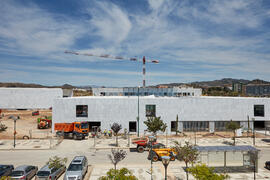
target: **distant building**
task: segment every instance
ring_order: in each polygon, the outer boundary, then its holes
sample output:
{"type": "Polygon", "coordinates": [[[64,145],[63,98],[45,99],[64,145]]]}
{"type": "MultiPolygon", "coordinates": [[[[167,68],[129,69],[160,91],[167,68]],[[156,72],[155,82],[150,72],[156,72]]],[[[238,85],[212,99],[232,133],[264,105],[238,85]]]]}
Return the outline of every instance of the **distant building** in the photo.
{"type": "Polygon", "coordinates": [[[73,89],[63,89],[63,97],[72,97],[73,95],[73,89]]]}
{"type": "Polygon", "coordinates": [[[184,96],[200,96],[202,95],[202,91],[200,88],[184,87],[163,88],[146,88],[140,87],[142,88],[134,87],[126,87],[122,88],[92,88],[93,94],[95,96],[139,96],[137,95],[143,96],[147,96],[152,95],[164,97],[163,96],[177,97],[184,96]]]}
{"type": "Polygon", "coordinates": [[[252,96],[270,96],[270,84],[248,84],[250,85],[245,85],[244,87],[244,91],[245,95],[252,96]]]}
{"type": "Polygon", "coordinates": [[[232,91],[240,93],[242,93],[243,89],[243,84],[241,83],[233,83],[232,86],[232,91]]]}

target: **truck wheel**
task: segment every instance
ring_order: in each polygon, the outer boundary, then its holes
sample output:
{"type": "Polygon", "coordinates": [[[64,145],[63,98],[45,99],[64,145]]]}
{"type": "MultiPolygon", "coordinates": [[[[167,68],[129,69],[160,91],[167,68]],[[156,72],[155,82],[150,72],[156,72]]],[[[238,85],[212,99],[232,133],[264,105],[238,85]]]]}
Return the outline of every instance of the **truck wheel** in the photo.
{"type": "Polygon", "coordinates": [[[77,140],[77,135],[75,133],[73,136],[74,141],[75,140],[77,140]]]}
{"type": "Polygon", "coordinates": [[[139,146],[138,145],[137,150],[139,153],[143,153],[144,151],[144,147],[143,146],[139,146]]]}
{"type": "Polygon", "coordinates": [[[157,160],[159,159],[157,154],[153,154],[152,160],[155,162],[159,161],[157,160]]]}

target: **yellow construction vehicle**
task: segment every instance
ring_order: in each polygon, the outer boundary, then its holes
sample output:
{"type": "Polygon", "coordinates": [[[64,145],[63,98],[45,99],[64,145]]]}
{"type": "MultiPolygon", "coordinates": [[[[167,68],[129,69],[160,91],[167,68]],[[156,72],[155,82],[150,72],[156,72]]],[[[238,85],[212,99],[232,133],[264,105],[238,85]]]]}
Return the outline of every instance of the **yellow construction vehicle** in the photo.
{"type": "Polygon", "coordinates": [[[176,159],[176,155],[177,155],[175,150],[172,148],[160,148],[156,149],[152,149],[152,152],[150,149],[148,156],[148,158],[150,161],[152,156],[152,160],[155,162],[159,160],[161,160],[162,155],[163,156],[167,156],[171,157],[171,161],[174,161],[176,159]]]}

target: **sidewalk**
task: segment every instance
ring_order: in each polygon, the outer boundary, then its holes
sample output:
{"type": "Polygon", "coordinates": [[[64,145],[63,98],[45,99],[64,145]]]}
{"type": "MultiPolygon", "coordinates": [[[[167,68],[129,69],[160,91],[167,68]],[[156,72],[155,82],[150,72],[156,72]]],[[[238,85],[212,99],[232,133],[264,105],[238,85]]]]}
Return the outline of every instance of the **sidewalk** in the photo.
{"type": "MultiPolygon", "coordinates": [[[[101,149],[120,148],[124,149],[127,148],[137,148],[136,144],[132,144],[130,138],[130,140],[119,137],[118,142],[118,147],[115,146],[115,137],[111,137],[113,138],[91,138],[87,139],[90,141],[91,148],[96,149],[101,149]]],[[[232,138],[196,138],[196,145],[201,146],[224,146],[228,145],[228,146],[232,145],[233,141],[232,138]]],[[[186,141],[192,144],[195,144],[195,138],[178,137],[174,137],[174,138],[170,137],[171,138],[159,138],[158,137],[157,142],[162,143],[167,146],[170,147],[170,146],[174,146],[174,141],[177,141],[181,143],[181,144],[185,144],[185,140],[186,141]]],[[[249,145],[253,146],[253,138],[236,138],[236,145],[249,145]]],[[[256,147],[270,147],[270,141],[267,141],[266,138],[257,138],[256,137],[255,142],[256,147]]]]}
{"type": "Polygon", "coordinates": [[[17,140],[15,141],[16,145],[14,149],[14,140],[0,140],[0,150],[32,150],[32,149],[36,150],[41,149],[39,150],[50,149],[54,147],[58,144],[58,140],[56,139],[32,139],[28,140],[17,140]]]}

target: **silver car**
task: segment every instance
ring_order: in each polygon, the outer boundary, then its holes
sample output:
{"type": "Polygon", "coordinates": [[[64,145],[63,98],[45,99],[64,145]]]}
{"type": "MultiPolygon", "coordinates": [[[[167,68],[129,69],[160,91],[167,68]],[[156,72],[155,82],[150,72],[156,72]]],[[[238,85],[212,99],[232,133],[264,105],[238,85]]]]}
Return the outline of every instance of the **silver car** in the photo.
{"type": "Polygon", "coordinates": [[[16,169],[12,171],[10,178],[16,180],[16,179],[25,180],[29,180],[33,178],[36,174],[38,170],[38,167],[29,165],[21,165],[23,166],[19,166],[15,168],[16,169]]]}
{"type": "Polygon", "coordinates": [[[46,165],[44,166],[38,171],[36,176],[36,180],[55,180],[57,179],[65,172],[66,168],[67,167],[63,166],[59,168],[49,168],[49,165],[46,165]]]}
{"type": "Polygon", "coordinates": [[[69,166],[65,173],[64,180],[83,180],[83,179],[86,174],[88,170],[88,161],[86,157],[84,156],[76,156],[72,161],[69,166]]]}

